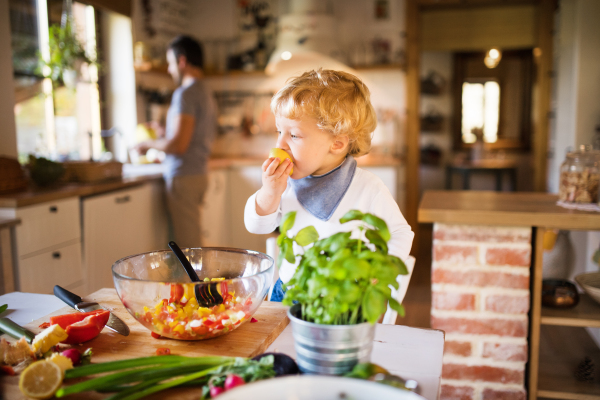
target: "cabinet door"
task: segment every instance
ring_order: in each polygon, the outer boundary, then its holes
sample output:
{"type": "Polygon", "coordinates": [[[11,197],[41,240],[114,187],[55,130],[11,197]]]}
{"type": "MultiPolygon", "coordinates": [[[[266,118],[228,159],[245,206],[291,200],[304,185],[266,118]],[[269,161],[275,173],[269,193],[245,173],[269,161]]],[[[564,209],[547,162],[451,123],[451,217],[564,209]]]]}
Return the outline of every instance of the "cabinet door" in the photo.
{"type": "MultiPolygon", "coordinates": [[[[21,258],[19,262],[18,278],[19,284],[19,291],[24,292],[48,294],[52,294],[54,285],[59,285],[67,289],[80,290],[83,282],[82,266],[81,261],[81,243],[77,242],[29,257],[21,258]]],[[[85,293],[77,292],[78,294],[82,295],[85,293]]]]}
{"type": "Polygon", "coordinates": [[[22,257],[34,252],[39,251],[57,246],[81,237],[79,198],[75,197],[44,204],[18,208],[16,212],[16,217],[21,219],[21,225],[17,226],[16,232],[18,251],[19,256],[22,257]]]}
{"type": "MultiPolygon", "coordinates": [[[[165,233],[155,231],[156,227],[153,220],[153,189],[151,185],[145,185],[104,195],[86,198],[82,200],[84,234],[83,238],[84,262],[86,273],[87,292],[90,293],[105,287],[114,287],[111,268],[114,262],[127,256],[155,250],[157,242],[156,237],[165,233]]],[[[160,248],[167,248],[166,243],[160,248]]]]}
{"type": "Polygon", "coordinates": [[[202,245],[208,247],[228,247],[233,246],[229,236],[229,197],[227,194],[228,187],[227,186],[228,175],[227,170],[216,170],[209,173],[209,179],[207,191],[204,198],[204,202],[201,207],[201,219],[202,245]]]}

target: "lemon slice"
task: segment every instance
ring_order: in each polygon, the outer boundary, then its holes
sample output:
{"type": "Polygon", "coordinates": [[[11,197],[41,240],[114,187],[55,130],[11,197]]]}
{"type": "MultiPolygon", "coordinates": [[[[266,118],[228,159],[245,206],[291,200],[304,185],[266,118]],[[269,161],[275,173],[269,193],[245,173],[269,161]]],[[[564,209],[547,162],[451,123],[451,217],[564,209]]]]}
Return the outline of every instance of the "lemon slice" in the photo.
{"type": "Polygon", "coordinates": [[[52,362],[58,365],[64,373],[67,369],[71,369],[73,368],[73,364],[71,359],[60,354],[56,353],[53,353],[51,357],[47,359],[47,360],[52,362]]]}
{"type": "Polygon", "coordinates": [[[63,378],[63,371],[57,364],[51,361],[44,360],[35,362],[26,368],[21,374],[19,381],[19,387],[22,393],[27,396],[36,399],[47,399],[51,398],[61,385],[63,378]]]}
{"type": "MultiPolygon", "coordinates": [[[[272,148],[269,153],[269,157],[272,158],[279,158],[280,160],[280,165],[285,159],[289,159],[292,163],[294,161],[290,155],[284,150],[279,148],[272,148]]],[[[290,172],[290,175],[292,175],[293,171],[293,166],[290,172]]]]}
{"type": "Polygon", "coordinates": [[[31,345],[33,350],[37,354],[42,354],[48,351],[55,345],[66,339],[67,339],[68,335],[66,333],[59,325],[55,324],[47,328],[43,331],[36,335],[31,345]]]}

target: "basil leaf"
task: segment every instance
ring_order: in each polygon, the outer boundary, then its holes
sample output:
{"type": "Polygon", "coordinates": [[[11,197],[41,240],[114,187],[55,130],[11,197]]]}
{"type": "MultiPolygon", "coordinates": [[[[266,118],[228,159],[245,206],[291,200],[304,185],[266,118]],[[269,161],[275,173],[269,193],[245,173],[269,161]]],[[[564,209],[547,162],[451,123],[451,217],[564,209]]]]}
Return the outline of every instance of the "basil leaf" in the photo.
{"type": "Polygon", "coordinates": [[[371,230],[370,229],[366,231],[365,235],[368,240],[379,249],[382,253],[387,254],[388,252],[388,247],[385,240],[381,236],[379,231],[371,230]]]}
{"type": "Polygon", "coordinates": [[[351,258],[344,260],[343,266],[348,272],[348,277],[353,280],[364,279],[368,278],[370,274],[371,266],[367,261],[356,258],[351,258]]]}
{"type": "Polygon", "coordinates": [[[388,259],[394,263],[398,269],[398,275],[406,275],[408,274],[408,270],[404,262],[399,258],[395,256],[388,255],[388,259]]]}
{"type": "Polygon", "coordinates": [[[340,223],[345,223],[349,221],[356,220],[360,220],[362,219],[364,214],[361,211],[357,210],[350,210],[340,219],[340,223]]]}
{"type": "Polygon", "coordinates": [[[296,211],[292,211],[284,215],[281,222],[280,227],[280,233],[285,236],[289,230],[293,227],[294,223],[295,223],[296,211]]]}
{"type": "Polygon", "coordinates": [[[377,229],[382,238],[386,243],[390,240],[391,236],[387,224],[382,219],[372,214],[364,214],[362,220],[377,229]]]}
{"type": "Polygon", "coordinates": [[[5,304],[1,306],[0,307],[0,314],[7,310],[8,306],[9,305],[5,304]]]}
{"type": "Polygon", "coordinates": [[[285,259],[289,262],[289,263],[294,264],[296,260],[295,257],[293,249],[293,243],[291,239],[287,237],[285,242],[287,245],[284,254],[285,259]]]}
{"type": "Polygon", "coordinates": [[[398,312],[398,314],[402,317],[406,316],[405,315],[405,310],[402,304],[401,304],[396,300],[394,298],[390,298],[389,300],[389,304],[392,309],[398,312]]]}
{"type": "Polygon", "coordinates": [[[313,243],[318,240],[319,236],[317,230],[312,226],[307,226],[299,231],[295,236],[295,240],[299,245],[303,247],[313,243]]]}
{"type": "Polygon", "coordinates": [[[384,294],[377,290],[373,286],[369,286],[366,290],[362,303],[362,312],[364,317],[369,323],[374,324],[377,320],[386,310],[386,306],[387,300],[384,294]]]}

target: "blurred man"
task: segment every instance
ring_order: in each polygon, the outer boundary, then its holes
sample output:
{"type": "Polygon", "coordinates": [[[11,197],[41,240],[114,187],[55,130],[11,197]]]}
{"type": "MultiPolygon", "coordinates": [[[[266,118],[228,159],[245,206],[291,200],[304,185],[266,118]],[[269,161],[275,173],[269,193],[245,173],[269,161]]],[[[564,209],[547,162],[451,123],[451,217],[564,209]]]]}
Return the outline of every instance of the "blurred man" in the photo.
{"type": "Polygon", "coordinates": [[[178,86],[173,94],[170,107],[167,115],[165,137],[140,143],[135,147],[141,155],[145,154],[150,147],[167,153],[164,163],[164,175],[166,186],[168,208],[172,223],[175,240],[181,247],[200,247],[200,222],[199,207],[203,201],[208,182],[207,162],[210,156],[211,146],[216,130],[216,106],[211,92],[202,81],[203,53],[199,43],[188,36],[179,36],[170,43],[167,51],[168,71],[178,86]]]}

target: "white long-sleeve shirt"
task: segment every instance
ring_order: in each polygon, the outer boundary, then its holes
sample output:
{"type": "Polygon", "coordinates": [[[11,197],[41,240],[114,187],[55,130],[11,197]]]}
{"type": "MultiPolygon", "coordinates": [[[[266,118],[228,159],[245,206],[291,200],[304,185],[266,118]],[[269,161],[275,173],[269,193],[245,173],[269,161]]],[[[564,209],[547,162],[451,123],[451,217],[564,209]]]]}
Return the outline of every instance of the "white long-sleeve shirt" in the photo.
{"type": "MultiPolygon", "coordinates": [[[[356,168],[355,174],[347,191],[331,218],[327,221],[323,221],[315,217],[303,208],[297,199],[293,189],[290,184],[282,195],[278,210],[270,215],[260,216],[256,213],[256,193],[249,198],[246,204],[244,216],[245,226],[250,233],[265,234],[273,232],[280,224],[282,216],[292,211],[296,211],[295,225],[287,233],[291,237],[304,227],[312,225],[317,230],[320,239],[325,238],[342,231],[354,231],[361,223],[357,221],[352,221],[342,224],[338,220],[350,210],[357,209],[364,213],[371,213],[382,219],[387,223],[391,236],[388,246],[388,252],[405,260],[409,255],[414,235],[411,229],[391,194],[380,178],[368,171],[356,168]]],[[[293,276],[296,266],[284,260],[278,274],[283,282],[287,283],[293,276]]],[[[294,254],[302,253],[301,247],[294,243],[294,254]]]]}

